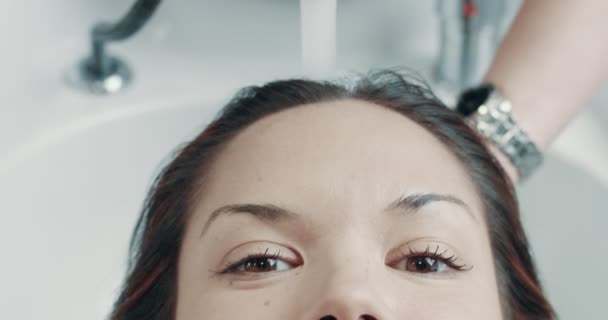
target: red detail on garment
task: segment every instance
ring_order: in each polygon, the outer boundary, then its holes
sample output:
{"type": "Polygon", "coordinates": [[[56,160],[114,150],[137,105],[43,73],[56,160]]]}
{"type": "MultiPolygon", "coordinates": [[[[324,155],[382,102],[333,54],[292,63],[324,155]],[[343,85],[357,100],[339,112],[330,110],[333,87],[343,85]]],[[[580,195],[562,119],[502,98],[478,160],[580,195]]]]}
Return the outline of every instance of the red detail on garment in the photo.
{"type": "Polygon", "coordinates": [[[478,7],[471,1],[465,1],[463,4],[463,11],[464,17],[470,17],[477,16],[478,14],[478,7]]]}

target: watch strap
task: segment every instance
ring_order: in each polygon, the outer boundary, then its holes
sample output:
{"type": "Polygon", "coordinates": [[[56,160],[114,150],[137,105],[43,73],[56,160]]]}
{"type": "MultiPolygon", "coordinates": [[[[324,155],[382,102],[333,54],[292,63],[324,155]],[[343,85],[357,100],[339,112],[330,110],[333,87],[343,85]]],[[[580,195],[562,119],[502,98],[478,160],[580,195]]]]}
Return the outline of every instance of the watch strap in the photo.
{"type": "Polygon", "coordinates": [[[542,164],[543,156],[535,144],[524,130],[516,123],[511,114],[512,107],[511,102],[502,96],[494,86],[488,85],[482,87],[481,97],[485,89],[487,93],[487,99],[477,107],[475,111],[470,114],[470,117],[466,118],[467,123],[498,147],[511,161],[517,169],[521,180],[525,180],[542,164]]]}

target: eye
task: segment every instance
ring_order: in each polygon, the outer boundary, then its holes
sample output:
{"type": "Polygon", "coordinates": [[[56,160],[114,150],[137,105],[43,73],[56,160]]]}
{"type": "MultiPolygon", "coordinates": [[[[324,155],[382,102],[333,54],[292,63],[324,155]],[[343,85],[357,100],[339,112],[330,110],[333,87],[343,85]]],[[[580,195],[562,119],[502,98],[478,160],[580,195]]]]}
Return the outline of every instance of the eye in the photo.
{"type": "Polygon", "coordinates": [[[245,257],[234,262],[228,262],[224,268],[217,273],[224,274],[254,274],[278,272],[287,271],[294,267],[292,264],[282,257],[280,250],[273,254],[269,254],[269,249],[267,248],[264,253],[253,254],[245,257]]]}
{"type": "Polygon", "coordinates": [[[442,272],[447,269],[447,265],[444,263],[432,257],[419,256],[417,257],[413,257],[407,258],[406,265],[406,270],[410,272],[426,273],[433,272],[442,272]]]}
{"type": "Polygon", "coordinates": [[[240,261],[228,268],[227,272],[243,272],[256,273],[284,271],[290,268],[289,264],[277,258],[264,256],[250,256],[243,261],[240,261]]]}
{"type": "Polygon", "coordinates": [[[404,270],[408,272],[425,274],[430,273],[443,273],[451,271],[468,271],[473,267],[459,261],[462,260],[454,254],[450,253],[448,249],[442,249],[440,245],[428,245],[424,251],[418,251],[408,246],[407,252],[402,252],[402,258],[395,266],[397,269],[404,270]]]}

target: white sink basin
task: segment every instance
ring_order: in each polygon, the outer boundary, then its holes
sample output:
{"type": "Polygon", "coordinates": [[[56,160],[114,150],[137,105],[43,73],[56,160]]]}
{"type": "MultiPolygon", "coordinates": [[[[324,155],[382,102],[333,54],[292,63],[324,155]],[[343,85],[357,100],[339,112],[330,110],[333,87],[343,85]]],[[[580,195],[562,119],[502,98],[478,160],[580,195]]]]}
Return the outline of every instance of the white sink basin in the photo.
{"type": "Polygon", "coordinates": [[[45,148],[41,147],[27,159],[23,159],[1,175],[0,192],[3,196],[0,206],[2,214],[0,250],[3,254],[0,282],[4,284],[1,296],[0,318],[9,319],[19,315],[18,319],[100,319],[107,311],[124,272],[129,237],[153,174],[159,170],[161,163],[177,145],[196,134],[211,118],[218,106],[203,105],[159,110],[113,119],[76,132],[45,148]]]}

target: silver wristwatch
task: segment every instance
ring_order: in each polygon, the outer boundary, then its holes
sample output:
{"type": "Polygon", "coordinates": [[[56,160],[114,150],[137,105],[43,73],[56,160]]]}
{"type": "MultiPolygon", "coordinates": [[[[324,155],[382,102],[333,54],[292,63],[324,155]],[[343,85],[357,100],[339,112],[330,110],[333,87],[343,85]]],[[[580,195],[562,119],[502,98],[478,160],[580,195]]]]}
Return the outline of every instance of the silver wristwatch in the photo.
{"type": "Polygon", "coordinates": [[[484,84],[478,87],[467,90],[460,97],[456,110],[467,117],[466,122],[500,149],[511,161],[517,169],[521,180],[522,181],[529,177],[534,170],[540,166],[543,160],[542,154],[535,144],[515,121],[511,115],[511,103],[499,93],[497,89],[491,84],[484,84]]]}

